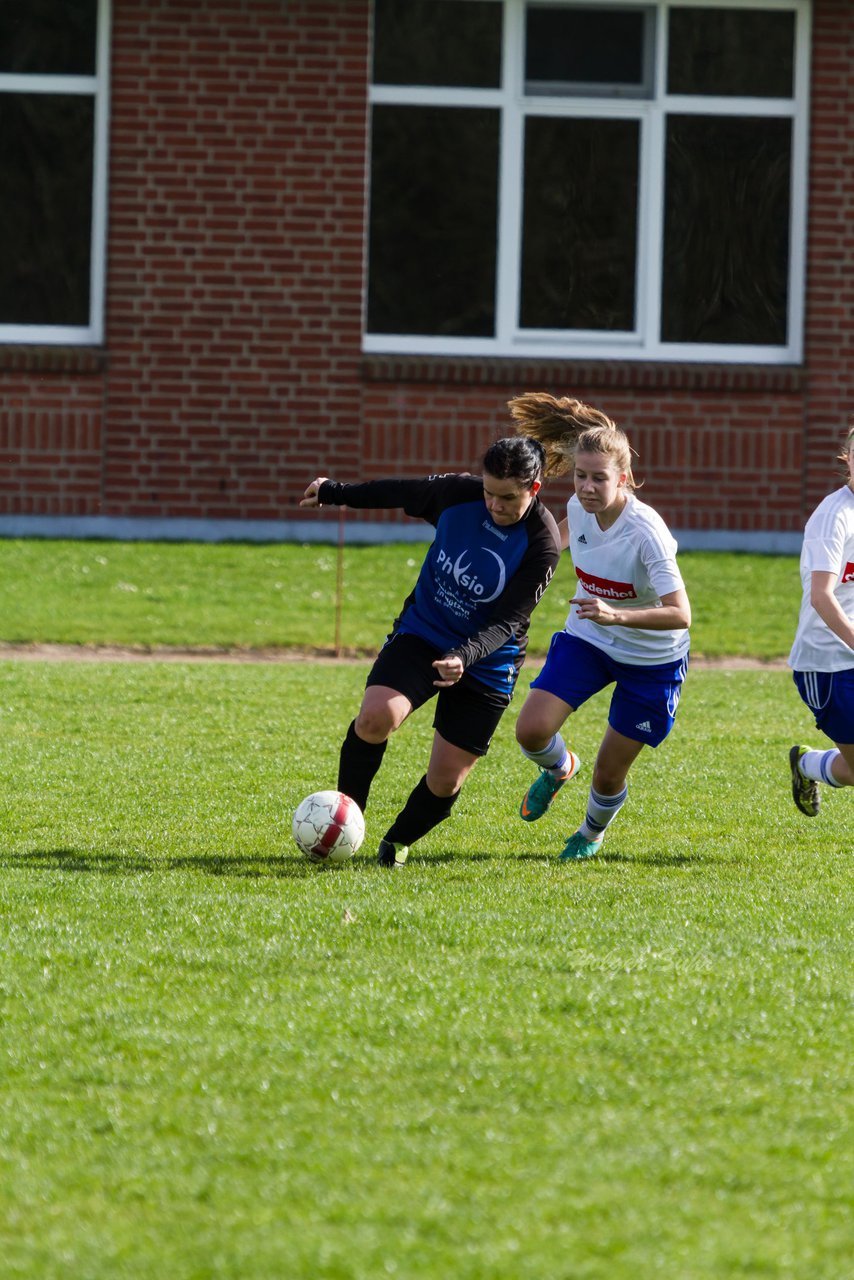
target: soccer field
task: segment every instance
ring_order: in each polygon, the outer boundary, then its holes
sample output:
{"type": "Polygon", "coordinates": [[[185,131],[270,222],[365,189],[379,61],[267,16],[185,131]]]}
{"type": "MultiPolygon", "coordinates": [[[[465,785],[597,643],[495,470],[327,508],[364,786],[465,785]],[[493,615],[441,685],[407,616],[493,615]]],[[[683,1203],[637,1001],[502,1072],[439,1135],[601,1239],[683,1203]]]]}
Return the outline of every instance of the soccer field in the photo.
{"type": "Polygon", "coordinates": [[[642,756],[601,860],[567,867],[554,858],[580,816],[605,709],[601,701],[578,715],[572,741],[585,766],[542,823],[522,824],[515,812],[531,773],[512,741],[518,698],[448,822],[417,846],[404,873],[388,873],[372,864],[376,841],[425,763],[430,714],[418,714],[393,741],[376,787],[363,854],[341,871],[318,871],[290,844],[290,812],[305,792],[334,783],[338,745],[364,683],[364,664],[27,663],[2,661],[0,1043],[0,1253],[3,1276],[366,1280],[375,1277],[535,1280],[722,1280],[738,1276],[838,1280],[854,1274],[851,1036],[852,804],[848,792],[827,793],[819,819],[804,819],[791,805],[786,750],[814,733],[786,671],[692,671],[672,739],[642,756]]]}

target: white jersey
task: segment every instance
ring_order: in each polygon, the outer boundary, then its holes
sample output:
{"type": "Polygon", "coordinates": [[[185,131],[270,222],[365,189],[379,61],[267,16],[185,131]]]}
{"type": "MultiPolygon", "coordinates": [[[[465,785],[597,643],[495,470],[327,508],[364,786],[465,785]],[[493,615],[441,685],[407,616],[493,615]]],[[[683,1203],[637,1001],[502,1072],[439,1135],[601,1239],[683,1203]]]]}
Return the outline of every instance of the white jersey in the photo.
{"type": "MultiPolygon", "coordinates": [[[[576,595],[602,599],[622,609],[638,609],[660,606],[662,595],[685,588],[676,560],[677,544],[661,517],[650,507],[630,494],[618,518],[608,530],[601,529],[595,514],[586,512],[574,494],[567,503],[570,551],[578,580],[576,595]]],[[[634,665],[656,665],[678,660],[690,650],[688,629],[664,630],[643,629],[618,625],[604,626],[589,619],[578,618],[577,609],[571,608],[565,626],[565,631],[605,650],[619,662],[634,665]]]]}
{"type": "Polygon", "coordinates": [[[824,498],[806,523],[800,561],[802,597],[798,624],[788,663],[794,670],[834,672],[854,667],[854,651],[828,627],[810,603],[811,575],[814,570],[833,573],[837,579],[833,594],[847,617],[854,622],[854,492],[846,485],[824,498]]]}

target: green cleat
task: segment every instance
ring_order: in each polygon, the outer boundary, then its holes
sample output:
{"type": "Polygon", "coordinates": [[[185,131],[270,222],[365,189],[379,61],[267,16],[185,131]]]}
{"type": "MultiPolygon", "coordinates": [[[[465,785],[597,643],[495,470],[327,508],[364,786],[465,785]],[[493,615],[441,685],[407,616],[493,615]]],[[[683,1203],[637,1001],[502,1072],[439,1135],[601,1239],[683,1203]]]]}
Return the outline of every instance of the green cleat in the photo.
{"type": "Polygon", "coordinates": [[[538,777],[527,791],[520,807],[520,815],[522,819],[529,822],[536,821],[544,815],[556,794],[565,783],[574,777],[580,767],[580,759],[570,751],[567,771],[558,778],[550,770],[542,769],[538,777]]]}
{"type": "Polygon", "coordinates": [[[409,847],[401,843],[394,843],[382,838],[379,844],[377,861],[380,866],[400,869],[404,866],[409,852],[409,847]]]}
{"type": "Polygon", "coordinates": [[[801,812],[808,816],[813,817],[817,816],[820,806],[820,797],[817,781],[804,777],[799,768],[799,762],[810,748],[804,746],[796,745],[790,749],[789,760],[791,771],[793,800],[796,806],[801,812]]]}
{"type": "Polygon", "coordinates": [[[579,860],[593,857],[600,852],[603,842],[603,836],[596,840],[589,840],[578,830],[567,841],[563,851],[560,855],[560,860],[579,860]]]}

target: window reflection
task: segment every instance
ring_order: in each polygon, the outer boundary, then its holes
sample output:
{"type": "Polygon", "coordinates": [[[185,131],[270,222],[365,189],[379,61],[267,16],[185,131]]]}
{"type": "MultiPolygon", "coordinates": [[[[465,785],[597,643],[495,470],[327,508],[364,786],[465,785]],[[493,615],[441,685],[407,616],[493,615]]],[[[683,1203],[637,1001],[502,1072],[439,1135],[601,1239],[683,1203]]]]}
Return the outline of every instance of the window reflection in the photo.
{"type": "Polygon", "coordinates": [[[523,327],[621,331],[634,329],[639,123],[633,120],[589,120],[542,117],[527,120],[525,139],[523,250],[520,322],[523,327]]]}
{"type": "Polygon", "coordinates": [[[3,252],[0,256],[0,323],[27,324],[85,325],[89,323],[90,249],[94,111],[92,98],[75,96],[2,94],[0,98],[0,189],[3,193],[3,252]]]}
{"type": "Polygon", "coordinates": [[[375,0],[374,82],[380,84],[400,84],[481,87],[497,87],[500,80],[503,5],[492,0],[375,0]]]}
{"type": "Polygon", "coordinates": [[[93,75],[95,71],[97,0],[0,0],[0,73],[93,75]]]}
{"type": "Polygon", "coordinates": [[[499,114],[493,110],[426,107],[376,106],[373,114],[368,325],[375,332],[475,336],[494,334],[499,114]]]}
{"type": "Polygon", "coordinates": [[[669,21],[668,87],[669,93],[774,97],[790,97],[793,91],[794,45],[794,13],[770,10],[676,8],[671,11],[669,21]]]}
{"type": "Polygon", "coordinates": [[[667,125],[664,257],[662,301],[662,338],[665,342],[783,344],[787,337],[787,295],[791,150],[791,122],[783,119],[686,116],[670,116],[667,125]]]}
{"type": "Polygon", "coordinates": [[[652,14],[642,8],[627,9],[530,5],[527,10],[525,62],[526,88],[528,92],[573,93],[607,92],[614,96],[640,96],[651,91],[652,14]]]}

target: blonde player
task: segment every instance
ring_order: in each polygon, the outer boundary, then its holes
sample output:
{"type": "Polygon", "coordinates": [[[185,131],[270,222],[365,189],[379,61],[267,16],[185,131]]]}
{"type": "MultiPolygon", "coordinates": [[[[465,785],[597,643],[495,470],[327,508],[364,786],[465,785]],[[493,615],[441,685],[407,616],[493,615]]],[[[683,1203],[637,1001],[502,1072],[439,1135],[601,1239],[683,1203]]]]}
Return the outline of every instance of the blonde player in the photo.
{"type": "Polygon", "coordinates": [[[845,466],[846,483],[823,499],[806,523],[800,565],[803,592],[798,625],[789,659],[797,689],[815,717],[816,727],[834,743],[832,749],[816,750],[797,744],[788,752],[794,802],[801,812],[814,818],[820,808],[819,782],[835,788],[854,785],[854,415],[839,459],[845,466]]]}
{"type": "Polygon", "coordinates": [[[522,800],[521,817],[528,822],[542,818],[559,789],[578,771],[579,759],[566,745],[560,730],[571,713],[599,691],[613,684],[608,723],[595,762],[584,821],[566,843],[561,859],[588,858],[600,852],[605,832],[626,800],[628,771],[645,745],[658,746],[672,729],[688,662],[690,605],[676,560],[676,543],[660,516],[635,496],[629,443],[623,432],[603,412],[574,400],[533,393],[509,402],[518,430],[565,455],[567,469],[574,469],[574,493],[567,505],[567,520],[561,523],[562,545],[570,550],[578,582],[564,629],[553,636],[544,669],[533,682],[517,723],[517,739],[523,751],[542,771],[522,800]]]}

